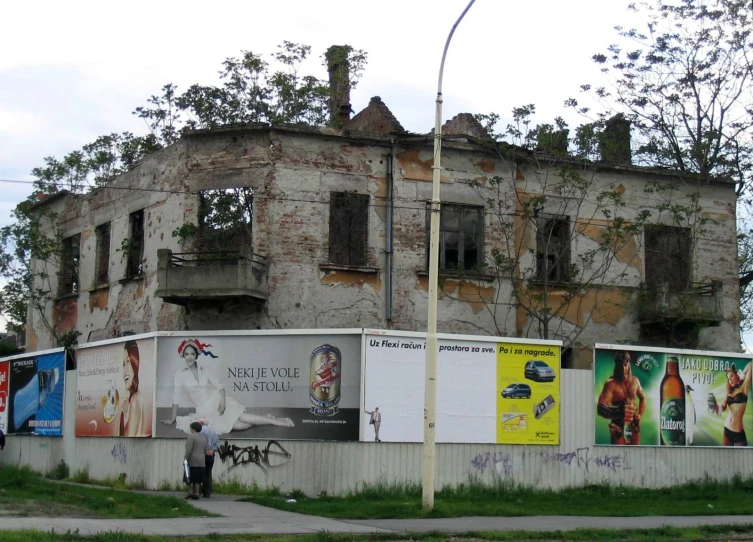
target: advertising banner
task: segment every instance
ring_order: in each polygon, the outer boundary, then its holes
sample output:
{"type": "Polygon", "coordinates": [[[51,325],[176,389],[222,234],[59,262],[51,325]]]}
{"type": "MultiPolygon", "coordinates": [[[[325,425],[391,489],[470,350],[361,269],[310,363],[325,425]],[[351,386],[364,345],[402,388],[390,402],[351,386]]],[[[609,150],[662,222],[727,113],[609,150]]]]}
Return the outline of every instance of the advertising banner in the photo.
{"type": "MultiPolygon", "coordinates": [[[[538,344],[440,339],[437,372],[437,395],[436,442],[482,443],[559,444],[559,381],[560,347],[549,343],[544,346],[538,344]],[[546,365],[526,371],[527,362],[544,360],[546,365]]],[[[412,336],[372,334],[366,336],[364,419],[367,424],[363,439],[397,442],[422,442],[424,428],[425,338],[412,336]],[[380,423],[370,423],[378,406],[380,423]]]]}
{"type": "Polygon", "coordinates": [[[62,435],[65,368],[65,353],[62,349],[58,351],[41,353],[31,356],[8,360],[9,370],[7,392],[7,420],[8,434],[20,433],[56,436],[62,435]]]}
{"type": "Polygon", "coordinates": [[[315,440],[358,440],[360,415],[361,334],[305,334],[257,335],[235,335],[159,337],[157,372],[157,415],[156,436],[185,438],[191,423],[203,420],[222,438],[310,439],[315,440]]]}
{"type": "Polygon", "coordinates": [[[9,429],[8,422],[8,411],[9,371],[10,363],[7,361],[0,361],[0,428],[4,433],[8,433],[9,429]]]}
{"type": "Polygon", "coordinates": [[[497,425],[497,442],[513,444],[559,444],[559,418],[560,346],[507,343],[497,343],[497,414],[499,421],[497,425]]]}
{"type": "Polygon", "coordinates": [[[753,410],[747,408],[751,393],[752,366],[751,357],[736,354],[604,345],[596,345],[594,363],[596,415],[595,426],[595,444],[600,445],[747,446],[747,435],[753,434],[753,410]]]}
{"type": "Polygon", "coordinates": [[[116,436],[147,437],[152,435],[154,400],[154,377],[155,373],[154,352],[154,338],[108,343],[103,345],[78,348],[76,357],[77,365],[76,436],[112,437],[116,436]]]}

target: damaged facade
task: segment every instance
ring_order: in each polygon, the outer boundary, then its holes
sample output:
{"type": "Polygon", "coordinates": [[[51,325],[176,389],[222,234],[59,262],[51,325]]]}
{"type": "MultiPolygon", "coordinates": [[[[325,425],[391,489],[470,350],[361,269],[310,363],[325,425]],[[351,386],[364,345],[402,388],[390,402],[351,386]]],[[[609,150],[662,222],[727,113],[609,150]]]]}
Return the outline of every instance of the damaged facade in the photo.
{"type": "MultiPolygon", "coordinates": [[[[27,342],[29,351],[48,348],[55,342],[44,320],[61,332],[78,331],[80,343],[157,330],[206,330],[368,327],[425,331],[428,287],[428,204],[432,193],[433,135],[409,135],[377,96],[366,109],[345,122],[342,129],[293,126],[246,125],[190,133],[100,189],[86,195],[59,193],[39,203],[39,209],[54,212],[65,241],[59,265],[36,261],[38,269],[46,265],[54,297],[43,312],[29,311],[27,342]],[[248,205],[232,229],[215,225],[205,196],[227,190],[248,205]]],[[[652,223],[604,253],[593,250],[609,244],[616,211],[605,214],[598,206],[595,190],[573,205],[556,160],[514,159],[487,144],[484,129],[469,115],[459,115],[443,128],[439,332],[560,339],[572,345],[563,365],[589,368],[594,342],[670,345],[729,351],[739,350],[739,295],[736,258],[735,190],[732,184],[705,182],[691,187],[667,173],[629,166],[629,154],[585,169],[594,188],[618,195],[628,224],[667,194],[646,189],[657,181],[671,185],[676,202],[695,193],[702,235],[666,214],[654,213],[652,223]],[[515,269],[505,276],[482,264],[502,252],[515,258],[515,269]],[[598,280],[572,294],[588,266],[605,266],[598,280]],[[531,311],[552,311],[565,296],[569,300],[543,329],[531,311]],[[531,219],[524,210],[530,200],[542,203],[531,219]],[[509,196],[514,203],[511,212],[500,212],[500,201],[509,196]]]]}

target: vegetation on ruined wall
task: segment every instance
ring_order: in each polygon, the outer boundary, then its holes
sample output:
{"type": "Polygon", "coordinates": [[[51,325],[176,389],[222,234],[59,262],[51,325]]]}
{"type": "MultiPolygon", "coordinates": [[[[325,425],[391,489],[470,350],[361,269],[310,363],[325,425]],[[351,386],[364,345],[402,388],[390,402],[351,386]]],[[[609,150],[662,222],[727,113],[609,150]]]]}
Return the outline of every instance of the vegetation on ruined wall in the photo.
{"type": "Polygon", "coordinates": [[[738,196],[740,273],[743,328],[750,329],[753,325],[753,256],[751,240],[751,222],[753,171],[753,13],[749,0],[647,0],[631,5],[629,9],[646,16],[646,30],[617,27],[621,44],[610,46],[606,52],[594,55],[593,60],[601,66],[609,84],[605,86],[582,85],[582,91],[594,98],[601,107],[597,113],[571,99],[566,104],[600,123],[616,112],[622,112],[632,123],[635,133],[634,157],[639,165],[664,167],[679,172],[690,187],[702,184],[710,177],[735,182],[738,196]]]}
{"type": "MultiPolygon", "coordinates": [[[[696,243],[706,232],[707,220],[700,205],[700,191],[711,179],[734,183],[743,221],[738,238],[743,329],[753,325],[753,229],[744,221],[750,217],[753,152],[752,18],[749,3],[742,0],[650,0],[629,8],[647,15],[648,33],[617,27],[618,34],[630,46],[611,45],[607,54],[593,55],[611,85],[602,87],[583,85],[581,89],[597,101],[600,110],[593,111],[571,98],[564,103],[590,120],[576,129],[572,138],[562,118],[553,125],[529,126],[536,107],[530,105],[513,109],[513,122],[496,138],[513,142],[517,147],[494,147],[516,172],[518,165],[528,164],[524,182],[492,177],[476,188],[486,201],[486,211],[502,232],[502,243],[474,273],[508,279],[512,285],[510,300],[500,291],[485,303],[500,331],[509,328],[509,318],[528,325],[516,331],[527,336],[562,339],[566,346],[573,344],[598,309],[592,301],[602,291],[602,306],[626,302],[608,297],[608,287],[623,285],[632,265],[641,268],[635,256],[646,226],[657,224],[680,227],[689,232],[689,256],[695,254],[696,243]],[[632,156],[637,164],[671,172],[677,180],[649,183],[644,189],[646,206],[627,205],[619,187],[595,185],[598,164],[592,163],[605,155],[618,161],[631,155],[617,149],[609,136],[609,124],[628,120],[633,127],[632,156]],[[552,257],[570,260],[570,246],[589,247],[574,253],[567,281],[550,284],[536,261],[536,242],[548,245],[553,241],[568,248],[552,257]],[[564,239],[552,239],[553,230],[538,231],[541,215],[579,217],[564,239]],[[588,292],[593,292],[591,302],[585,303],[588,292]]],[[[704,327],[697,313],[679,311],[662,332],[671,343],[680,340],[676,330],[704,327]]],[[[689,287],[679,297],[688,307],[697,306],[708,288],[689,287]]],[[[500,115],[492,114],[476,116],[492,134],[500,115]]],[[[653,292],[633,298],[633,308],[642,311],[653,292]]]]}
{"type": "MultiPolygon", "coordinates": [[[[275,69],[260,55],[243,50],[240,57],[226,59],[219,74],[221,82],[219,86],[194,84],[181,94],[173,83],[164,85],[159,93],[150,97],[145,105],[135,109],[134,114],[145,121],[149,134],[137,135],[127,132],[104,135],[61,158],[46,157],[42,166],[31,171],[35,178],[33,193],[13,211],[15,223],[0,230],[0,245],[3,251],[0,261],[0,275],[8,282],[0,297],[0,310],[8,321],[8,328],[17,333],[23,333],[29,308],[34,312],[59,346],[75,342],[75,334],[63,333],[50,318],[49,305],[55,298],[51,278],[59,267],[62,250],[60,232],[56,229],[56,215],[33,205],[46,196],[64,190],[74,193],[81,193],[104,186],[147,156],[177,141],[185,131],[214,128],[228,124],[262,122],[274,124],[285,123],[328,124],[332,104],[328,79],[300,73],[301,65],[311,54],[310,46],[285,41],[272,56],[275,69]],[[38,262],[32,268],[32,258],[38,262]]],[[[200,217],[210,234],[202,241],[218,250],[226,248],[218,243],[222,235],[239,228],[245,232],[250,226],[251,191],[247,190],[238,198],[236,192],[241,189],[203,191],[200,206],[209,210],[200,217]]],[[[366,65],[366,52],[345,46],[329,52],[336,67],[332,79],[340,85],[346,77],[350,88],[355,87],[366,65]]],[[[189,225],[176,229],[175,235],[183,241],[196,235],[189,225]]]]}
{"type": "Polygon", "coordinates": [[[471,183],[485,203],[485,212],[498,239],[488,252],[486,259],[473,269],[458,269],[459,275],[468,282],[461,295],[444,293],[467,298],[472,291],[484,304],[500,334],[505,334],[514,324],[516,333],[525,337],[562,340],[566,348],[575,344],[582,333],[594,321],[617,323],[624,311],[635,309],[635,291],[616,289],[637,284],[642,265],[640,248],[645,227],[655,224],[673,225],[689,232],[688,259],[695,251],[695,244],[705,233],[707,219],[702,216],[698,192],[680,187],[676,180],[650,181],[643,186],[639,195],[630,192],[620,183],[607,184],[594,159],[616,152],[601,123],[594,123],[576,128],[575,137],[570,138],[568,126],[561,118],[553,125],[530,126],[535,107],[529,105],[512,110],[513,121],[503,133],[493,134],[499,115],[479,115],[496,140],[506,138],[513,146],[489,145],[507,165],[512,177],[495,176],[471,183]],[[496,288],[492,297],[484,285],[491,279],[510,286],[496,288]]]}

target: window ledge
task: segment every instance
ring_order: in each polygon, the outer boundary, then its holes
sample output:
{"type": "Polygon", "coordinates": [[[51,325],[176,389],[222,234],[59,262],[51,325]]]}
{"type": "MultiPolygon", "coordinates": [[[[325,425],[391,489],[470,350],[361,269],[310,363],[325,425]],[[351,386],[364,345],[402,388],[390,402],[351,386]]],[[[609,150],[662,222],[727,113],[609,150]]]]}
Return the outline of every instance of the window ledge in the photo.
{"type": "Polygon", "coordinates": [[[110,284],[108,283],[101,283],[99,284],[93,285],[92,287],[87,290],[87,292],[94,292],[102,290],[106,290],[110,288],[110,284]]]}
{"type": "MultiPolygon", "coordinates": [[[[580,286],[580,283],[572,281],[547,281],[547,287],[564,288],[578,286],[580,286]]],[[[529,284],[533,286],[543,287],[546,282],[542,279],[533,278],[528,280],[529,284]]]]}
{"type": "MultiPolygon", "coordinates": [[[[470,272],[463,272],[451,270],[439,270],[439,276],[445,278],[454,278],[460,280],[478,280],[490,282],[496,281],[499,277],[495,275],[470,272]]],[[[417,275],[423,277],[428,277],[429,273],[426,269],[421,269],[416,272],[417,275]]]]}
{"type": "Polygon", "coordinates": [[[144,280],[145,276],[143,273],[141,274],[128,277],[125,277],[119,280],[120,285],[121,284],[125,284],[129,282],[135,281],[139,281],[144,280]]]}
{"type": "Polygon", "coordinates": [[[55,297],[54,300],[56,302],[74,298],[76,298],[79,296],[79,292],[71,292],[73,293],[62,294],[55,297]]]}
{"type": "Polygon", "coordinates": [[[328,263],[323,263],[319,264],[320,271],[342,271],[359,273],[370,274],[375,274],[380,271],[380,267],[364,266],[358,266],[338,264],[328,263]]]}

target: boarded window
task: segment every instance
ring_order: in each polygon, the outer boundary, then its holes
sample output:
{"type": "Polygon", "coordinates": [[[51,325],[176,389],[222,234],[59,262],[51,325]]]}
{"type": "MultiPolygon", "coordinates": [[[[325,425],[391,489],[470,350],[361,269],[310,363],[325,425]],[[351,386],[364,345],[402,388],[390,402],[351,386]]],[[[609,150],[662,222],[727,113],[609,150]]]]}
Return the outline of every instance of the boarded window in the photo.
{"type": "Polygon", "coordinates": [[[144,238],[144,209],[131,213],[129,218],[130,224],[130,236],[127,245],[127,255],[128,255],[126,272],[128,277],[134,277],[142,274],[143,270],[144,238]]]}
{"type": "Polygon", "coordinates": [[[691,274],[691,242],[690,231],[686,228],[667,226],[646,226],[645,231],[645,276],[646,284],[649,289],[655,289],[663,284],[671,291],[684,291],[689,287],[691,274]]]}
{"type": "Polygon", "coordinates": [[[107,284],[109,280],[110,250],[111,232],[111,226],[109,222],[96,227],[96,258],[95,281],[97,285],[107,284]]]}
{"type": "Polygon", "coordinates": [[[369,195],[334,192],[330,194],[329,243],[329,261],[334,264],[360,266],[366,265],[367,260],[369,195]]]}
{"type": "MultiPolygon", "coordinates": [[[[443,270],[476,270],[482,262],[483,248],[483,208],[478,206],[471,206],[452,204],[442,204],[441,208],[439,240],[439,268],[443,270]]],[[[430,230],[431,208],[430,205],[427,212],[427,242],[426,246],[430,248],[430,230]]],[[[427,266],[428,268],[429,252],[427,248],[427,266]]]]}
{"type": "Polygon", "coordinates": [[[79,273],[80,251],[80,234],[63,239],[61,255],[61,263],[59,275],[59,295],[65,295],[78,293],[79,289],[79,273]]]}
{"type": "Polygon", "coordinates": [[[536,277],[538,281],[563,282],[569,282],[571,278],[570,218],[566,216],[545,216],[536,218],[536,236],[537,272],[536,277]]]}

